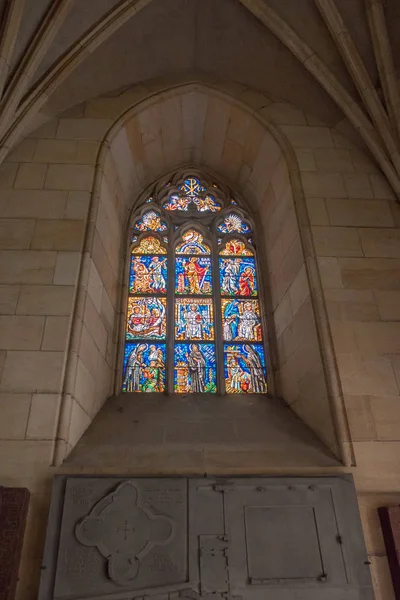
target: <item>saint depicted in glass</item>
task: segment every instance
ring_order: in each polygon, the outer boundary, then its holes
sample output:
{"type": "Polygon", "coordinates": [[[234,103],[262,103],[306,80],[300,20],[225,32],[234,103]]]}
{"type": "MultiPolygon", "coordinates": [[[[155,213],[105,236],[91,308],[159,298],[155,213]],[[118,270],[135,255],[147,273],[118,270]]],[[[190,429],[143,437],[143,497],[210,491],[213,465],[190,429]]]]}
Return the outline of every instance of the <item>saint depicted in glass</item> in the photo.
{"type": "Polygon", "coordinates": [[[165,339],[166,335],[166,298],[150,297],[130,297],[128,300],[128,306],[126,326],[126,340],[139,339],[147,339],[151,338],[160,339],[165,339]]]}
{"type": "Polygon", "coordinates": [[[165,376],[166,354],[166,348],[165,344],[135,343],[127,342],[125,346],[123,386],[123,391],[148,393],[153,392],[161,392],[165,391],[165,376]]]}
{"type": "Polygon", "coordinates": [[[256,296],[258,291],[257,286],[257,282],[254,258],[219,258],[221,295],[252,297],[256,296]]]}
{"type": "Polygon", "coordinates": [[[216,393],[216,368],[215,349],[213,344],[186,344],[177,343],[174,352],[175,357],[174,364],[174,390],[178,393],[216,393]]]}
{"type": "Polygon", "coordinates": [[[218,226],[217,231],[221,233],[235,233],[246,234],[251,232],[250,226],[244,222],[242,218],[236,213],[229,213],[225,218],[223,222],[218,226]]]}
{"type": "Polygon", "coordinates": [[[223,334],[224,341],[231,341],[235,340],[257,342],[262,341],[262,335],[259,304],[258,300],[242,300],[236,299],[221,299],[222,308],[223,334]]]}
{"type": "Polygon", "coordinates": [[[182,257],[177,256],[175,263],[175,287],[176,293],[180,295],[184,294],[197,295],[207,295],[211,294],[212,290],[211,263],[211,258],[207,257],[196,257],[198,256],[182,257]]]}
{"type": "Polygon", "coordinates": [[[146,202],[152,202],[140,210],[132,219],[127,309],[124,327],[125,345],[122,384],[123,391],[135,393],[163,392],[185,394],[217,393],[242,394],[267,393],[266,365],[263,343],[262,309],[257,280],[257,266],[250,225],[245,213],[237,204],[226,186],[209,179],[207,183],[192,174],[181,171],[171,177],[167,184],[156,184],[146,202]]]}
{"type": "Polygon", "coordinates": [[[214,340],[214,321],[213,304],[211,298],[177,298],[175,305],[175,340],[214,340]]]}
{"type": "Polygon", "coordinates": [[[264,351],[262,345],[238,344],[236,345],[226,345],[224,349],[224,369],[226,388],[227,393],[266,393],[267,389],[265,362],[264,351]]]}
{"type": "Polygon", "coordinates": [[[150,230],[160,232],[166,231],[168,227],[165,221],[161,220],[160,216],[155,210],[150,210],[145,212],[141,218],[137,220],[134,225],[134,229],[141,231],[145,231],[150,230]]]}
{"type": "Polygon", "coordinates": [[[142,256],[132,255],[131,259],[130,280],[130,294],[152,293],[165,294],[167,291],[167,258],[162,256],[142,256]]]}

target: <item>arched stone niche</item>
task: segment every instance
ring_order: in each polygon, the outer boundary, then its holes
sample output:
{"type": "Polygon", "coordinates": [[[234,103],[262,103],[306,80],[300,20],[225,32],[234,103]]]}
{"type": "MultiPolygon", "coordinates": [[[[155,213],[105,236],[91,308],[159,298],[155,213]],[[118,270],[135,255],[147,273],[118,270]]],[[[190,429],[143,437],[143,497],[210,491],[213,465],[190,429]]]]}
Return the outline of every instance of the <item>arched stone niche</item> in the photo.
{"type": "Polygon", "coordinates": [[[258,227],[257,234],[259,258],[266,298],[264,304],[268,312],[269,367],[272,372],[272,392],[283,399],[293,410],[346,465],[352,463],[346,452],[348,438],[347,424],[312,239],[296,159],[282,131],[248,107],[225,94],[199,84],[189,84],[159,93],[129,109],[110,129],[103,142],[99,153],[89,214],[72,325],[72,336],[68,354],[56,449],[56,463],[63,460],[111,393],[118,393],[121,379],[120,330],[124,281],[123,277],[127,246],[127,232],[131,212],[152,184],[172,171],[189,166],[206,170],[228,185],[244,199],[258,227]],[[70,411],[75,401],[86,410],[79,423],[70,428],[70,411]],[[89,348],[82,333],[85,327],[97,344],[89,348]],[[89,375],[86,362],[90,360],[97,376],[89,375]]]}

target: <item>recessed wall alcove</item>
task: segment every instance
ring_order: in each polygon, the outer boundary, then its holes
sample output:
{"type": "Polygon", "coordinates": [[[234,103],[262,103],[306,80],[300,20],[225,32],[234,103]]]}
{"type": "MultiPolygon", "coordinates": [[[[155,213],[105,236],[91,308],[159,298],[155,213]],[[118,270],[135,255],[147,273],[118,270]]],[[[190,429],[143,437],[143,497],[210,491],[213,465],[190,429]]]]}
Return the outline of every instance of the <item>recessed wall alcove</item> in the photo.
{"type": "Polygon", "coordinates": [[[199,84],[190,84],[165,91],[131,108],[113,126],[103,142],[99,156],[82,258],[59,426],[56,462],[60,463],[69,454],[64,466],[91,469],[117,469],[122,457],[134,470],[208,472],[219,470],[227,472],[264,472],[269,468],[333,466],[344,460],[343,425],[345,418],[337,389],[337,378],[322,295],[296,161],[286,138],[278,128],[229,96],[199,84]],[[122,321],[125,309],[124,294],[128,231],[132,212],[158,180],[181,168],[207,173],[240,196],[256,224],[257,248],[261,274],[268,345],[269,395],[217,396],[175,396],[121,393],[121,375],[122,321]],[[87,330],[96,340],[96,346],[90,345],[82,334],[87,330]],[[244,165],[238,156],[238,145],[244,148],[244,165]],[[102,336],[104,319],[111,334],[102,336]],[[71,410],[74,414],[75,426],[70,432],[71,410]]]}

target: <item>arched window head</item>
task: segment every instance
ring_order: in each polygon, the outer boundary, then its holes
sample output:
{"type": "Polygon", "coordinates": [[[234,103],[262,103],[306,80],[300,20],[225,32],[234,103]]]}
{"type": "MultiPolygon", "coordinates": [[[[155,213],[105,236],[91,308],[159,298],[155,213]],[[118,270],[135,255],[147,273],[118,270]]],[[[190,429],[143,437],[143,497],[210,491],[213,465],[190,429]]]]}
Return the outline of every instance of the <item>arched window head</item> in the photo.
{"type": "Polygon", "coordinates": [[[130,236],[128,293],[125,324],[123,378],[122,391],[139,393],[158,392],[183,394],[222,393],[238,394],[267,392],[266,366],[263,325],[256,254],[253,242],[253,225],[238,201],[224,186],[192,172],[179,172],[168,181],[159,183],[133,216],[130,236]]]}

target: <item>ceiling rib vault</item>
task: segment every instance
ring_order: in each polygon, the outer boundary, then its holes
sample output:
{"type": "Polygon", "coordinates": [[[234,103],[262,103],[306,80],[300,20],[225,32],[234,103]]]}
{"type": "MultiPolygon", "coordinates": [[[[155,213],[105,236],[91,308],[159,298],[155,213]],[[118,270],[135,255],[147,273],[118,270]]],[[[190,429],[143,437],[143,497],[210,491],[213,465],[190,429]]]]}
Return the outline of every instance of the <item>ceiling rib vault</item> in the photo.
{"type": "MultiPolygon", "coordinates": [[[[271,0],[225,0],[217,5],[222,9],[234,4],[243,6],[254,21],[249,25],[254,27],[255,19],[263,25],[265,36],[276,36],[286,51],[290,52],[333,101],[359,134],[387,177],[399,199],[400,197],[400,100],[397,77],[385,10],[394,0],[354,0],[357,4],[361,2],[369,27],[369,42],[374,55],[382,91],[375,86],[363,57],[366,50],[358,47],[346,24],[343,3],[339,11],[337,0],[302,0],[299,7],[308,5],[308,9],[317,10],[322,18],[316,25],[329,31],[338,56],[339,70],[345,68],[354,88],[346,85],[345,78],[338,78],[338,69],[327,64],[316,50],[310,46],[288,21],[273,8],[271,0]],[[353,94],[357,89],[358,97],[353,94]]],[[[96,55],[96,51],[124,26],[134,21],[137,15],[160,0],[123,0],[114,5],[98,20],[98,10],[94,15],[92,24],[79,39],[72,39],[69,48],[60,56],[54,51],[55,59],[41,77],[35,81],[44,58],[50,64],[52,45],[66,19],[79,15],[79,3],[75,0],[56,0],[49,5],[31,38],[25,41],[25,49],[15,67],[12,71],[16,42],[27,0],[7,0],[5,7],[0,43],[0,163],[17,141],[23,136],[26,128],[35,115],[45,108],[62,83],[67,80],[74,86],[74,75],[85,60],[96,55]]],[[[251,39],[240,40],[242,44],[251,44],[251,39]]],[[[168,8],[165,9],[165,19],[169,16],[168,8]]],[[[198,11],[203,10],[200,3],[198,11]]]]}

